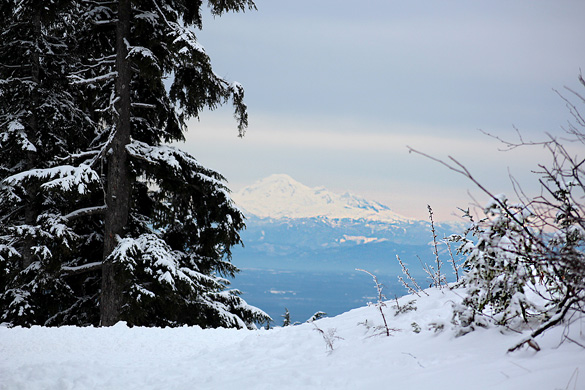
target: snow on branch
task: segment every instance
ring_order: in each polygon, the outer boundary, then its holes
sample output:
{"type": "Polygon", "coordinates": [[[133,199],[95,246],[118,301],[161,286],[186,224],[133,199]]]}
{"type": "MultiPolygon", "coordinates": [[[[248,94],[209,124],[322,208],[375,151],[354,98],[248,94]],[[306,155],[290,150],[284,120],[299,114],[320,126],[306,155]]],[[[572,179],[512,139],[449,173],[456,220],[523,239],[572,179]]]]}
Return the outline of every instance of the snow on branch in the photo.
{"type": "Polygon", "coordinates": [[[207,170],[192,156],[179,149],[169,146],[164,145],[156,146],[151,146],[143,142],[137,141],[132,142],[125,147],[130,156],[143,161],[152,166],[167,169],[176,174],[189,178],[196,176],[200,179],[211,184],[213,186],[219,188],[223,188],[224,184],[219,180],[203,173],[207,170]]]}
{"type": "Polygon", "coordinates": [[[152,25],[156,25],[158,22],[158,18],[159,18],[154,12],[146,11],[141,11],[134,16],[137,19],[146,21],[152,25]]]}
{"type": "Polygon", "coordinates": [[[193,52],[197,52],[203,55],[207,55],[203,46],[197,42],[196,38],[192,31],[185,28],[181,28],[180,29],[178,25],[175,29],[174,33],[176,37],[173,42],[173,44],[178,45],[182,45],[182,48],[178,50],[180,54],[189,54],[193,52]]]}
{"type": "Polygon", "coordinates": [[[158,58],[154,54],[151,50],[145,47],[141,46],[134,46],[128,45],[128,51],[127,58],[140,57],[146,59],[158,69],[160,69],[158,58]]]}
{"type": "Polygon", "coordinates": [[[85,208],[76,210],[62,217],[66,220],[69,221],[78,218],[91,215],[104,214],[107,208],[107,206],[103,205],[102,206],[98,206],[85,208]]]}
{"type": "Polygon", "coordinates": [[[77,234],[68,226],[64,222],[63,218],[60,215],[50,214],[42,214],[37,218],[37,222],[41,224],[42,234],[48,238],[48,239],[53,240],[56,238],[60,239],[67,248],[71,248],[70,242],[74,242],[77,238],[77,234]]]}
{"type": "Polygon", "coordinates": [[[20,253],[11,245],[0,244],[0,260],[4,261],[9,258],[12,257],[16,258],[20,257],[20,253]]]}
{"type": "Polygon", "coordinates": [[[175,251],[163,240],[155,234],[150,233],[140,235],[138,238],[127,237],[119,240],[118,244],[111,254],[108,260],[123,264],[128,271],[135,273],[138,269],[142,269],[148,275],[160,284],[167,285],[172,291],[176,290],[176,281],[186,282],[189,286],[196,284],[192,272],[185,272],[179,261],[181,254],[175,251]]]}
{"type": "Polygon", "coordinates": [[[156,105],[143,103],[131,103],[131,106],[134,108],[139,108],[152,109],[156,109],[157,107],[156,105]]]}
{"type": "Polygon", "coordinates": [[[69,275],[82,274],[80,273],[90,272],[96,270],[101,269],[102,263],[103,262],[92,262],[94,263],[90,263],[78,266],[65,266],[61,267],[61,271],[66,274],[69,275]]]}
{"type": "Polygon", "coordinates": [[[92,24],[96,25],[105,24],[111,24],[116,22],[118,20],[113,16],[115,16],[111,6],[105,5],[106,3],[95,2],[90,9],[90,10],[85,13],[85,16],[90,20],[92,24]],[[101,20],[100,17],[106,18],[101,20]]]}
{"type": "MultiPolygon", "coordinates": [[[[62,216],[50,213],[38,215],[35,225],[24,224],[8,226],[6,230],[14,241],[12,245],[23,239],[29,240],[35,244],[31,249],[40,257],[47,259],[52,257],[50,251],[43,243],[50,243],[50,245],[60,245],[65,248],[71,249],[78,238],[78,236],[73,229],[66,225],[62,216]]],[[[0,246],[0,252],[7,247],[0,246]]],[[[16,253],[12,252],[8,255],[13,255],[16,253]]]]}
{"type": "Polygon", "coordinates": [[[71,82],[74,85],[81,85],[92,84],[115,79],[117,76],[117,71],[113,71],[103,75],[101,75],[91,78],[86,79],[79,76],[75,75],[70,76],[71,82]]]}
{"type": "Polygon", "coordinates": [[[524,345],[527,344],[534,349],[538,351],[541,349],[534,340],[534,338],[545,332],[548,329],[558,324],[564,320],[567,314],[571,309],[575,309],[578,303],[583,300],[583,296],[573,296],[567,300],[564,306],[560,308],[560,310],[547,321],[542,324],[536,329],[527,337],[523,339],[514,346],[509,348],[507,352],[513,352],[520,348],[524,345]]]}
{"type": "Polygon", "coordinates": [[[42,181],[49,180],[40,187],[47,190],[58,189],[65,191],[76,191],[81,194],[86,194],[90,184],[100,182],[99,174],[87,165],[83,164],[78,167],[67,165],[43,169],[34,169],[17,174],[4,179],[4,184],[11,186],[21,185],[22,182],[35,179],[42,181]]]}
{"type": "Polygon", "coordinates": [[[30,142],[25,132],[24,127],[18,120],[12,120],[8,125],[7,131],[0,134],[0,146],[4,143],[8,142],[11,135],[16,138],[17,144],[21,146],[22,150],[25,151],[36,152],[37,150],[34,144],[30,142]]]}
{"type": "MultiPolygon", "coordinates": [[[[200,303],[208,308],[218,316],[224,325],[233,326],[240,328],[246,328],[247,324],[236,314],[229,309],[236,309],[232,306],[235,300],[238,305],[241,298],[228,292],[221,292],[208,295],[202,295],[199,299],[200,303]]],[[[255,313],[260,315],[260,313],[255,313]]]]}
{"type": "MultiPolygon", "coordinates": [[[[157,165],[165,165],[177,171],[181,171],[181,165],[178,160],[183,158],[179,155],[185,153],[178,149],[167,146],[151,146],[143,142],[138,141],[134,141],[125,147],[131,156],[144,161],[150,164],[157,165]]],[[[191,158],[193,161],[186,160],[190,163],[199,165],[197,161],[191,158]]]]}
{"type": "MultiPolygon", "coordinates": [[[[174,22],[168,20],[158,4],[157,0],[152,0],[159,14],[163,19],[165,23],[170,30],[170,35],[175,37],[173,44],[178,46],[180,45],[184,46],[179,51],[180,54],[190,54],[194,51],[206,56],[204,47],[198,43],[193,31],[186,27],[174,22]]],[[[149,14],[149,18],[155,18],[154,13],[151,17],[149,14]]]]}

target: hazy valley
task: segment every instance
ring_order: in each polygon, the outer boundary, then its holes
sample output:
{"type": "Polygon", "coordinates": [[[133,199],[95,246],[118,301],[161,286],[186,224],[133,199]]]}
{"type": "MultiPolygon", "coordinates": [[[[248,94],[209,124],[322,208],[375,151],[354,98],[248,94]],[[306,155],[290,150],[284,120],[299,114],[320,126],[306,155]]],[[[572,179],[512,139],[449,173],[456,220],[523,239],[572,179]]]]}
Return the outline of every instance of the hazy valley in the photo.
{"type": "MultiPolygon", "coordinates": [[[[233,261],[242,271],[234,280],[233,286],[243,291],[243,297],[251,304],[262,308],[279,324],[286,307],[295,321],[303,321],[319,310],[335,315],[363,305],[372,300],[375,293],[370,275],[355,270],[359,268],[375,273],[384,284],[387,297],[400,296],[406,292],[396,277],[403,274],[396,255],[407,265],[412,275],[420,280],[423,286],[426,282],[426,276],[421,266],[421,261],[434,262],[430,222],[412,219],[394,213],[388,206],[349,194],[335,194],[323,188],[310,188],[281,173],[266,178],[233,194],[233,199],[247,216],[246,229],[242,234],[245,247],[234,248],[233,261]]],[[[463,224],[455,222],[435,224],[438,239],[462,230],[463,224]]],[[[439,247],[445,262],[449,259],[445,245],[439,247]]],[[[452,276],[452,267],[446,263],[444,269],[448,276],[452,276]]]]}

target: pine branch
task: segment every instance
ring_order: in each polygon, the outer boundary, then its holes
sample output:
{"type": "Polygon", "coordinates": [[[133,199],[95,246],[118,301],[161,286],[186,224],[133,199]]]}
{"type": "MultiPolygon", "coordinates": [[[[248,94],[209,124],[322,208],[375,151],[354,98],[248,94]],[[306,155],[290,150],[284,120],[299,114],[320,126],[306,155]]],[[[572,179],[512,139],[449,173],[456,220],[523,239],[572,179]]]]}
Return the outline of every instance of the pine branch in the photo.
{"type": "Polygon", "coordinates": [[[92,157],[100,153],[100,151],[98,150],[91,150],[93,151],[88,151],[77,153],[72,153],[66,156],[62,157],[56,156],[56,159],[60,161],[67,161],[86,158],[87,157],[92,157]]]}
{"type": "Polygon", "coordinates": [[[80,274],[97,270],[101,269],[103,262],[94,262],[92,263],[91,263],[79,266],[71,267],[65,266],[61,267],[61,271],[66,275],[68,276],[80,274]]]}
{"type": "Polygon", "coordinates": [[[107,206],[103,205],[104,206],[100,206],[90,207],[82,209],[76,210],[64,216],[63,218],[68,221],[86,216],[95,215],[102,215],[106,212],[107,206]]]}
{"type": "Polygon", "coordinates": [[[103,81],[113,80],[117,77],[118,73],[117,71],[113,71],[106,74],[87,79],[74,75],[69,77],[73,80],[71,81],[73,85],[83,85],[90,84],[103,81]]]}

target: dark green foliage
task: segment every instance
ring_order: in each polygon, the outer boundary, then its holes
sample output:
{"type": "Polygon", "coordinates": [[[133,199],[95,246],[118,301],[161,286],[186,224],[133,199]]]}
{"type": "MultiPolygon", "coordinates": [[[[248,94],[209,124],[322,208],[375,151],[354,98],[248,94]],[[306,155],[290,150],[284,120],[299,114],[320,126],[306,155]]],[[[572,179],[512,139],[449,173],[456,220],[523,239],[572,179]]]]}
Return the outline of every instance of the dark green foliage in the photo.
{"type": "Polygon", "coordinates": [[[82,106],[78,105],[78,91],[71,86],[67,77],[75,60],[69,49],[72,44],[68,22],[71,17],[71,1],[49,2],[42,8],[34,1],[5,1],[0,8],[6,22],[0,35],[0,263],[4,273],[0,287],[1,321],[23,325],[42,324],[75,300],[75,295],[67,282],[61,276],[61,266],[67,266],[73,257],[77,256],[77,244],[82,235],[67,224],[63,216],[76,209],[90,205],[89,193],[99,186],[99,176],[86,165],[70,165],[72,154],[79,153],[95,133],[95,126],[82,106]]]}
{"type": "MultiPolygon", "coordinates": [[[[14,325],[98,325],[104,246],[104,213],[108,212],[104,199],[108,184],[110,144],[118,129],[116,74],[116,34],[117,2],[51,1],[40,7],[35,1],[7,1],[0,3],[0,17],[6,22],[0,37],[0,320],[14,325]]],[[[232,205],[223,176],[198,164],[192,156],[162,143],[183,140],[186,119],[233,100],[240,136],[248,123],[241,85],[228,83],[213,73],[209,58],[197,42],[192,26],[201,28],[201,2],[181,0],[135,1],[131,3],[130,33],[127,46],[130,69],[130,142],[121,149],[127,158],[130,175],[130,205],[128,222],[116,239],[116,247],[104,260],[117,264],[122,306],[119,319],[133,325],[158,326],[198,325],[243,327],[267,320],[266,314],[246,304],[236,291],[225,290],[229,283],[224,277],[234,276],[238,270],[230,263],[232,245],[240,244],[239,231],[244,228],[243,215],[232,205]],[[164,82],[171,76],[170,91],[164,82]]],[[[213,14],[255,8],[251,0],[208,1],[213,14]]]]}
{"type": "Polygon", "coordinates": [[[282,315],[283,319],[283,325],[284,327],[289,326],[291,325],[290,314],[289,310],[286,307],[285,309],[285,313],[286,314],[282,315]]]}
{"type": "Polygon", "coordinates": [[[325,317],[327,316],[327,313],[321,311],[317,311],[309,320],[306,321],[310,323],[325,317]]]}

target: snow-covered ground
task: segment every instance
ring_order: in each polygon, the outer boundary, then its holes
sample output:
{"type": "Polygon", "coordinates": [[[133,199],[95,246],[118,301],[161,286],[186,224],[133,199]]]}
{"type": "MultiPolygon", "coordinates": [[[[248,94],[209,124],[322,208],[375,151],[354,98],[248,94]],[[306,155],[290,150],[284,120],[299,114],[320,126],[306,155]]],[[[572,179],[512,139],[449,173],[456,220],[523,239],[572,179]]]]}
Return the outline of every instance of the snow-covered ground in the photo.
{"type": "Polygon", "coordinates": [[[585,319],[577,319],[568,327],[557,327],[536,340],[541,348],[540,352],[527,348],[508,354],[507,349],[523,337],[513,332],[504,334],[497,329],[481,329],[458,338],[451,326],[451,304],[459,299],[455,292],[433,289],[428,291],[430,296],[407,296],[399,299],[400,306],[404,308],[410,300],[416,309],[395,316],[395,301],[389,301],[384,309],[389,326],[395,329],[390,337],[378,335],[375,326],[383,324],[378,308],[373,306],[356,309],[336,317],[319,320],[314,323],[256,331],[225,329],[202,330],[196,327],[158,329],[154,328],[129,328],[122,323],[110,328],[10,328],[0,327],[0,389],[256,389],[464,389],[468,390],[497,389],[531,390],[585,389],[585,349],[565,339],[566,335],[585,345],[585,319]],[[324,335],[333,343],[333,351],[329,350],[324,335]]]}

